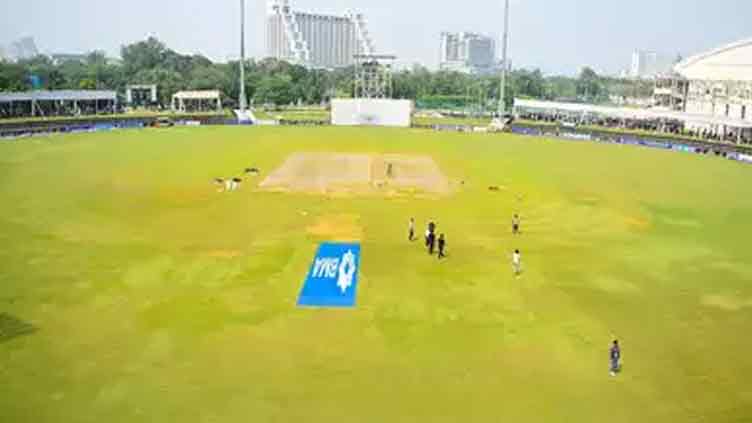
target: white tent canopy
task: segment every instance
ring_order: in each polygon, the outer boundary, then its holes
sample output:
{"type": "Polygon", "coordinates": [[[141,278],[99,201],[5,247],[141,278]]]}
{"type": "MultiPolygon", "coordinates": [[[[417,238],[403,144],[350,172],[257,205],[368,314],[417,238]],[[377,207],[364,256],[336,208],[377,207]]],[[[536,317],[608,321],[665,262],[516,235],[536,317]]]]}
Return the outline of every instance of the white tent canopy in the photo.
{"type": "Polygon", "coordinates": [[[0,103],[42,101],[108,101],[117,102],[117,95],[115,91],[87,90],[61,90],[49,91],[43,90],[41,91],[17,92],[12,92],[0,93],[0,103]]]}
{"type": "Polygon", "coordinates": [[[182,91],[175,93],[172,97],[172,109],[175,111],[186,112],[190,104],[196,105],[199,111],[215,109],[218,113],[222,109],[221,100],[221,95],[219,90],[205,90],[201,91],[182,91]]]}
{"type": "Polygon", "coordinates": [[[86,113],[115,112],[118,101],[116,91],[94,90],[41,90],[37,91],[0,93],[0,116],[4,111],[12,113],[20,107],[24,110],[20,116],[26,114],[32,116],[45,116],[49,114],[75,114],[86,113]]]}

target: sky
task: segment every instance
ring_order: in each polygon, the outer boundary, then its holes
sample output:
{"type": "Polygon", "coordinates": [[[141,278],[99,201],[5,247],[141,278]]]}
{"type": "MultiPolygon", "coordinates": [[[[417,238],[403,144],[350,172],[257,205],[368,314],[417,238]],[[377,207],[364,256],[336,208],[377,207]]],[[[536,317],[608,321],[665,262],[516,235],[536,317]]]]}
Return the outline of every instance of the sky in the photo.
{"type": "MultiPolygon", "coordinates": [[[[510,54],[515,67],[539,68],[548,74],[573,74],[586,65],[604,73],[614,74],[628,67],[634,50],[652,50],[673,56],[680,54],[686,56],[751,36],[752,0],[512,0],[510,54]]],[[[4,0],[0,14],[0,46],[23,36],[33,36],[42,53],[76,53],[99,49],[116,58],[122,45],[155,36],[180,53],[200,53],[220,62],[239,56],[239,0],[4,0]]],[[[402,64],[420,63],[430,67],[437,67],[440,31],[464,31],[486,33],[500,39],[503,26],[503,0],[428,1],[422,0],[291,0],[293,7],[300,10],[341,14],[350,9],[365,13],[378,53],[395,53],[402,64]]],[[[257,58],[264,56],[264,22],[267,8],[265,0],[247,0],[248,54],[257,58]]]]}

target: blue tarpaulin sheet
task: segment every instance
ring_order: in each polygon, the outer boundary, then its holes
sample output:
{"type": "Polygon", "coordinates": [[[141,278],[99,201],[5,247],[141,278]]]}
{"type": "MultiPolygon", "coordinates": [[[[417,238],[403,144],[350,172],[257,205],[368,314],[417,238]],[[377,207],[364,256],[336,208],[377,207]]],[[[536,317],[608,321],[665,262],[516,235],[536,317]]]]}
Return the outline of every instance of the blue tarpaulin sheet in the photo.
{"type": "Polygon", "coordinates": [[[307,307],[354,307],[356,303],[357,286],[360,263],[360,245],[356,243],[321,243],[318,249],[305,280],[298,299],[298,306],[307,307]]]}

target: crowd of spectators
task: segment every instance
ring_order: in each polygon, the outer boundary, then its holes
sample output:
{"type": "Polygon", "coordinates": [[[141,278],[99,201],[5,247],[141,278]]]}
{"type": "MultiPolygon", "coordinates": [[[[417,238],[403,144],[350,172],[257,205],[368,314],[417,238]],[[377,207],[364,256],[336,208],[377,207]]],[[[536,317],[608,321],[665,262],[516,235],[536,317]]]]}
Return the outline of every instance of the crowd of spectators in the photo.
{"type": "MultiPolygon", "coordinates": [[[[575,118],[571,114],[526,112],[519,114],[519,118],[536,122],[557,123],[569,123],[579,125],[589,125],[610,128],[629,130],[635,130],[665,134],[682,135],[710,141],[736,141],[738,137],[738,130],[728,129],[725,132],[707,129],[687,129],[682,121],[669,119],[624,119],[590,116],[585,119],[575,118]]],[[[752,144],[751,134],[742,133],[741,144],[752,144]]]]}

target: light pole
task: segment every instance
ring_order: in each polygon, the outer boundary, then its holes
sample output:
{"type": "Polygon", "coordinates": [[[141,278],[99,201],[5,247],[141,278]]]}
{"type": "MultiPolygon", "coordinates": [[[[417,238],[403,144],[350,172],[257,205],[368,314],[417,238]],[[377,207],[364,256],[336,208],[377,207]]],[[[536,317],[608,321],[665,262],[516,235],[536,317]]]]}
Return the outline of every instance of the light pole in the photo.
{"type": "Polygon", "coordinates": [[[240,0],[241,14],[240,12],[241,20],[240,61],[240,92],[239,107],[241,112],[245,112],[247,108],[247,102],[245,86],[245,0],[240,0]]]}
{"type": "Polygon", "coordinates": [[[509,0],[505,0],[504,17],[504,30],[502,40],[502,70],[501,74],[499,102],[498,109],[500,119],[506,111],[506,105],[505,101],[506,91],[506,85],[508,66],[508,48],[509,26],[509,0]]]}

